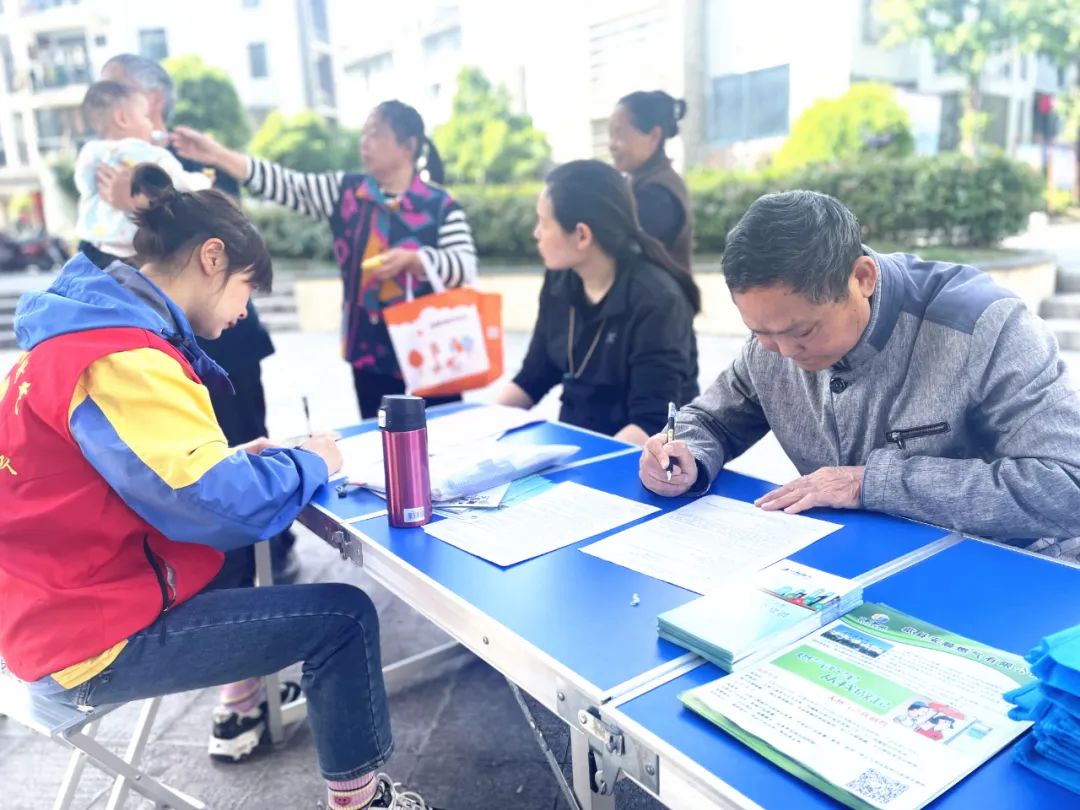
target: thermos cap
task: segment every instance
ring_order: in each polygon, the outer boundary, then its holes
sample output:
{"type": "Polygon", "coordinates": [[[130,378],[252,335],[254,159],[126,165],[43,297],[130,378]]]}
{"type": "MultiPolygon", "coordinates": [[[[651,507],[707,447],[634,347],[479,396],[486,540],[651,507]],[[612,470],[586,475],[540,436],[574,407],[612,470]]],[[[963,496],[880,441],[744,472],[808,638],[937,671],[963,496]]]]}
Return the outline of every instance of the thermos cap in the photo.
{"type": "Polygon", "coordinates": [[[378,415],[378,425],[381,429],[391,432],[408,432],[422,429],[426,427],[425,401],[420,397],[405,395],[385,395],[382,399],[378,415]]]}

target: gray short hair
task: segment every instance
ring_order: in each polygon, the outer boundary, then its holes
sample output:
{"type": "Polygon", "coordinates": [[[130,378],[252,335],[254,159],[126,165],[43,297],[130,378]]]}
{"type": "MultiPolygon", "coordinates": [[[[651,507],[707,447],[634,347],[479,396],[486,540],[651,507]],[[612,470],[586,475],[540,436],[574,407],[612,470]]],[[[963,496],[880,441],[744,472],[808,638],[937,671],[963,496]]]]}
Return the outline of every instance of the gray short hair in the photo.
{"type": "Polygon", "coordinates": [[[727,236],[722,263],[725,279],[732,293],[744,292],[750,289],[783,285],[817,303],[847,299],[853,263],[863,254],[859,223],[850,210],[833,197],[813,191],[795,190],[764,195],[755,201],[727,236]]]}
{"type": "Polygon", "coordinates": [[[164,98],[163,117],[167,120],[171,115],[173,108],[173,82],[167,71],[157,61],[135,54],[119,54],[108,59],[102,69],[112,64],[118,65],[129,80],[140,87],[144,91],[162,91],[164,98]]]}

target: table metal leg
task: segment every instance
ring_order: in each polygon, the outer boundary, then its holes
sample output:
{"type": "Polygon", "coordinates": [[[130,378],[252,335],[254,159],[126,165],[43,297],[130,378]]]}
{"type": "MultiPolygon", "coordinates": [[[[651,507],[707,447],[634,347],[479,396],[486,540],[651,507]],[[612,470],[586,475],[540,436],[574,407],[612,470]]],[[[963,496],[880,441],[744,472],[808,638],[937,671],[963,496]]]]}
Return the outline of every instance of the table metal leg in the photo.
{"type": "MultiPolygon", "coordinates": [[[[273,745],[280,744],[284,739],[284,723],[281,707],[280,682],[277,672],[264,677],[267,703],[267,733],[273,745]]],[[[269,541],[262,541],[254,545],[255,569],[255,587],[268,587],[273,585],[273,578],[270,545],[269,541]]],[[[295,719],[306,717],[306,703],[301,711],[292,706],[290,715],[299,715],[295,719]]]]}
{"type": "Polygon", "coordinates": [[[555,756],[528,706],[519,688],[512,681],[506,680],[518,704],[530,727],[533,731],[538,744],[571,810],[582,810],[582,806],[575,795],[563,772],[562,767],[555,756]]]}
{"type": "Polygon", "coordinates": [[[467,650],[455,641],[448,641],[417,654],[399,660],[384,667],[382,671],[385,687],[388,691],[415,674],[443,662],[465,654],[467,650]]]}
{"type": "Polygon", "coordinates": [[[617,774],[605,774],[595,768],[588,735],[574,726],[570,726],[572,765],[574,791],[583,810],[614,810],[615,804],[613,792],[614,784],[617,774]],[[606,795],[598,793],[595,788],[602,780],[610,780],[610,790],[606,795]]]}

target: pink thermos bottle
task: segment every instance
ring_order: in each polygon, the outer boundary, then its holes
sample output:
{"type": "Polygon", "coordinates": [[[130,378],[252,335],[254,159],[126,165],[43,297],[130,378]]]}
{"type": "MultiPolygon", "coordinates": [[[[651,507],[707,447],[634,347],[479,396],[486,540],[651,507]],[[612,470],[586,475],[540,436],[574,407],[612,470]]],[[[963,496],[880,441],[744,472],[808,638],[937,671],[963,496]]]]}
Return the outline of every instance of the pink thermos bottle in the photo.
{"type": "Polygon", "coordinates": [[[388,395],[383,397],[378,414],[378,424],[381,429],[389,523],[396,527],[418,527],[430,522],[432,514],[429,473],[425,401],[419,397],[404,395],[388,395]]]}

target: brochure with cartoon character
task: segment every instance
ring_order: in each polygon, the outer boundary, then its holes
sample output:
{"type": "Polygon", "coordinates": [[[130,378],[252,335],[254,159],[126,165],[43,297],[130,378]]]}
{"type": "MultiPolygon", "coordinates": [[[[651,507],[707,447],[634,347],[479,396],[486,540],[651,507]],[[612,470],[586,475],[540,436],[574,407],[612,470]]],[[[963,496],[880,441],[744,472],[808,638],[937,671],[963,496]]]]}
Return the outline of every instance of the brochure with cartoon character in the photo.
{"type": "Polygon", "coordinates": [[[1003,693],[1034,680],[1025,659],[953,634],[881,604],[867,603],[754,666],[679,695],[682,702],[793,774],[857,810],[917,810],[932,801],[1022,733],[1031,724],[1011,720],[1003,693]]]}

